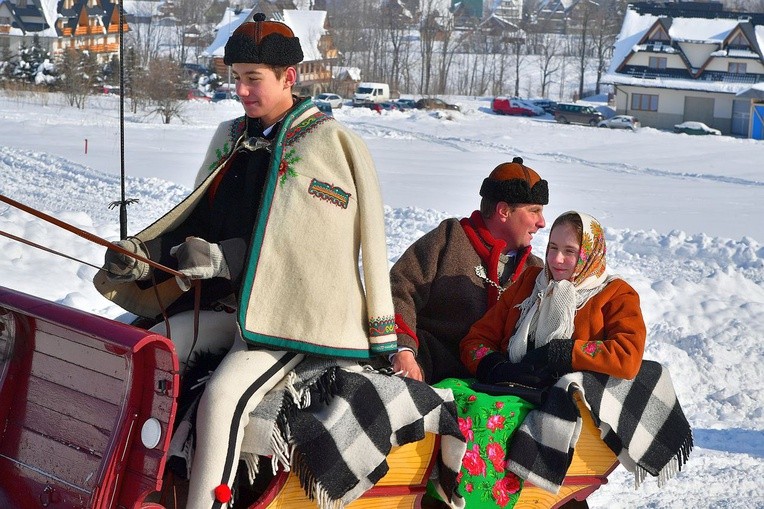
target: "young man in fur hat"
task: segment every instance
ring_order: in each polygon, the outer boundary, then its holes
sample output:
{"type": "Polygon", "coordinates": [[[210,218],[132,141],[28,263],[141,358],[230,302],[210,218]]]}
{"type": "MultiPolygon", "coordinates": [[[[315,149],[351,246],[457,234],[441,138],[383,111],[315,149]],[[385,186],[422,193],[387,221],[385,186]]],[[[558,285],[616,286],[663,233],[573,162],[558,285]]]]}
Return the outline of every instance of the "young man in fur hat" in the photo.
{"type": "Polygon", "coordinates": [[[188,508],[219,508],[231,501],[230,487],[237,470],[243,434],[250,413],[264,395],[308,355],[359,360],[397,351],[385,239],[383,207],[374,165],[363,140],[318,110],[310,99],[300,100],[291,93],[298,76],[294,66],[304,58],[299,41],[287,25],[267,20],[259,13],[236,29],[226,44],[224,62],[230,64],[245,115],[220,125],[212,140],[194,192],[174,209],[134,237],[118,242],[123,247],[182,272],[186,277],[177,281],[143,262],[110,250],[95,282],[102,293],[138,316],[157,317],[166,308],[181,362],[187,361],[191,352],[218,346],[210,341],[225,332],[231,348],[208,382],[199,404],[196,421],[196,446],[191,472],[188,508]],[[181,293],[195,280],[202,286],[198,338],[193,338],[194,292],[181,293]],[[363,279],[359,270],[359,251],[362,251],[363,279]],[[163,302],[159,305],[153,289],[163,302]]]}
{"type": "Polygon", "coordinates": [[[483,182],[480,191],[482,197],[480,209],[467,218],[445,220],[435,229],[423,236],[407,249],[390,270],[396,316],[399,350],[392,358],[394,368],[412,377],[432,384],[449,377],[470,377],[469,373],[460,361],[459,343],[469,330],[471,325],[496,303],[502,292],[515,281],[527,266],[543,266],[543,261],[531,253],[531,241],[535,233],[546,225],[542,210],[548,202],[548,185],[535,171],[524,165],[521,158],[517,157],[511,162],[498,165],[483,182]]]}

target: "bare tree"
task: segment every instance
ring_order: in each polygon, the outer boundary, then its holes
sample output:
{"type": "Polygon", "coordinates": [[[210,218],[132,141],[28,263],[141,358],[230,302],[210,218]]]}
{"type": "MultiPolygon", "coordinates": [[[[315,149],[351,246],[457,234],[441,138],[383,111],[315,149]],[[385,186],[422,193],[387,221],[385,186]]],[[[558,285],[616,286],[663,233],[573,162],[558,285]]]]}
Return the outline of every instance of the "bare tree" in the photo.
{"type": "Polygon", "coordinates": [[[572,20],[578,33],[578,43],[577,52],[579,80],[578,89],[578,97],[582,98],[584,91],[585,74],[588,62],[589,52],[590,34],[594,29],[594,24],[596,21],[595,13],[599,5],[592,0],[581,0],[572,17],[572,20]]]}
{"type": "Polygon", "coordinates": [[[614,44],[623,20],[625,8],[619,0],[600,0],[600,4],[594,8],[592,28],[590,35],[591,46],[596,60],[596,86],[595,93],[600,94],[600,84],[602,76],[606,70],[612,52],[612,48],[614,44]]]}
{"type": "Polygon", "coordinates": [[[541,97],[546,97],[548,90],[552,83],[552,77],[557,74],[560,67],[560,61],[558,57],[560,50],[560,37],[556,34],[551,34],[547,33],[541,35],[539,42],[539,57],[537,61],[539,65],[540,77],[541,81],[540,86],[540,93],[541,97]]]}
{"type": "Polygon", "coordinates": [[[514,81],[513,96],[520,96],[520,83],[521,69],[525,61],[524,46],[524,38],[517,34],[516,36],[510,39],[510,44],[513,50],[512,56],[512,60],[514,71],[514,81]]]}
{"type": "Polygon", "coordinates": [[[431,91],[431,87],[433,56],[435,41],[438,36],[440,29],[438,22],[439,13],[435,7],[435,2],[432,0],[428,0],[422,4],[421,22],[419,27],[420,37],[421,71],[420,82],[420,94],[429,94],[431,91]]]}
{"type": "Polygon", "coordinates": [[[150,113],[160,116],[164,124],[168,124],[175,118],[183,120],[182,113],[185,106],[185,100],[187,89],[181,66],[178,62],[162,57],[152,59],[147,67],[145,76],[133,84],[133,90],[137,97],[146,99],[149,105],[150,113]]]}

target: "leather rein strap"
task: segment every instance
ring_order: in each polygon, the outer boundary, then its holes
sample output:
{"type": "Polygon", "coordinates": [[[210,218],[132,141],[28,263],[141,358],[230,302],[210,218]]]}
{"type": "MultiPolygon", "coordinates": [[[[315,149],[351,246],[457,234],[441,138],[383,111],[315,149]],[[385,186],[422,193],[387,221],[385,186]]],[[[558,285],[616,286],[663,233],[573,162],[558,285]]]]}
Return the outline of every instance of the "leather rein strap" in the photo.
{"type": "MultiPolygon", "coordinates": [[[[115,244],[33,208],[25,205],[0,194],[0,201],[77,235],[99,245],[126,255],[179,278],[188,278],[183,273],[127,250],[115,244]]],[[[105,269],[28,240],[0,230],[0,235],[36,248],[43,250],[100,270],[105,269]]],[[[201,280],[190,280],[194,290],[194,318],[192,352],[197,341],[199,328],[199,320],[201,296],[201,280]]],[[[167,337],[171,338],[170,326],[167,314],[155,286],[155,294],[166,325],[167,337]]],[[[186,358],[185,362],[186,368],[190,359],[186,358]]]]}
{"type": "MultiPolygon", "coordinates": [[[[55,225],[90,241],[117,252],[124,254],[158,269],[180,278],[187,278],[184,274],[180,272],[142,256],[127,250],[113,243],[95,235],[21,203],[0,194],[0,201],[5,203],[45,221],[55,225]]],[[[34,247],[40,247],[28,241],[24,241],[9,234],[2,232],[5,236],[21,241],[34,247]]],[[[44,250],[69,257],[47,248],[43,248],[44,250]]]]}

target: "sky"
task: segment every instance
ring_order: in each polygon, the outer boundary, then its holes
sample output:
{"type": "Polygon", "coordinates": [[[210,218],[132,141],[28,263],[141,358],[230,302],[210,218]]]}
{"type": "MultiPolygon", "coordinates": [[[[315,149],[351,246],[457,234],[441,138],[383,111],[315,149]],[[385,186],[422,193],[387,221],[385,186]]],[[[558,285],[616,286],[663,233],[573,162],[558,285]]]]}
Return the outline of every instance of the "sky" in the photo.
{"type": "MultiPolygon", "coordinates": [[[[462,112],[376,112],[346,106],[335,111],[335,118],[363,136],[376,163],[385,207],[389,261],[391,265],[412,242],[446,218],[467,216],[479,205],[479,184],[496,165],[519,156],[549,182],[550,204],[544,209],[548,225],[561,213],[574,208],[594,215],[606,228],[609,267],[638,290],[648,330],[645,357],[667,365],[694,434],[695,448],[682,472],[662,488],[650,478],[635,491],[632,476],[620,466],[588,501],[591,508],[764,508],[764,340],[764,175],[764,142],[729,137],[680,135],[644,127],[636,132],[557,124],[548,116],[529,119],[492,115],[489,98],[445,97],[461,106],[462,112]]],[[[118,215],[108,205],[119,198],[120,153],[117,97],[93,97],[84,111],[65,106],[61,97],[0,96],[0,193],[110,241],[119,237],[118,215]]],[[[230,100],[217,103],[188,102],[181,121],[166,125],[148,114],[127,114],[125,132],[126,197],[140,200],[128,209],[128,231],[134,234],[187,195],[217,123],[241,114],[241,105],[230,100]]],[[[22,237],[86,262],[74,262],[0,236],[0,285],[103,316],[124,320],[130,317],[97,293],[90,280],[103,259],[103,248],[0,202],[0,231],[22,237]]],[[[534,236],[534,251],[543,254],[548,236],[548,226],[534,236]]]]}

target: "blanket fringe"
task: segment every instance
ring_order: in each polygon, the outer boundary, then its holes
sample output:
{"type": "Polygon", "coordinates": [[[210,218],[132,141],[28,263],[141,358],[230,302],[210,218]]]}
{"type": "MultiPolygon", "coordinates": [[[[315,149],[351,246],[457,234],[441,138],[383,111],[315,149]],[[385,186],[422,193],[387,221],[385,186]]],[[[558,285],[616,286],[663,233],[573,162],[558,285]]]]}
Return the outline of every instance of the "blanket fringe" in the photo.
{"type": "Polygon", "coordinates": [[[259,467],[258,456],[254,454],[246,452],[242,452],[240,459],[244,462],[247,470],[247,476],[249,484],[252,485],[255,481],[256,476],[259,474],[259,467]]]}
{"type": "MultiPolygon", "coordinates": [[[[661,489],[666,483],[680,472],[687,461],[690,453],[693,448],[693,438],[691,433],[685,440],[677,453],[658,473],[658,485],[661,489]]],[[[635,489],[638,489],[648,474],[647,470],[637,465],[635,472],[635,489]]]]}
{"type": "Polygon", "coordinates": [[[291,434],[286,413],[293,409],[295,405],[290,405],[286,397],[282,407],[283,412],[279,412],[269,440],[270,449],[272,453],[271,458],[271,464],[274,473],[280,467],[285,471],[290,471],[290,464],[292,456],[292,450],[290,446],[291,434]]]}
{"type": "Polygon", "coordinates": [[[293,457],[293,468],[299,480],[302,487],[308,498],[315,501],[320,509],[344,509],[345,505],[342,500],[333,499],[322,485],[317,480],[308,466],[303,460],[302,454],[295,454],[293,457]]]}

